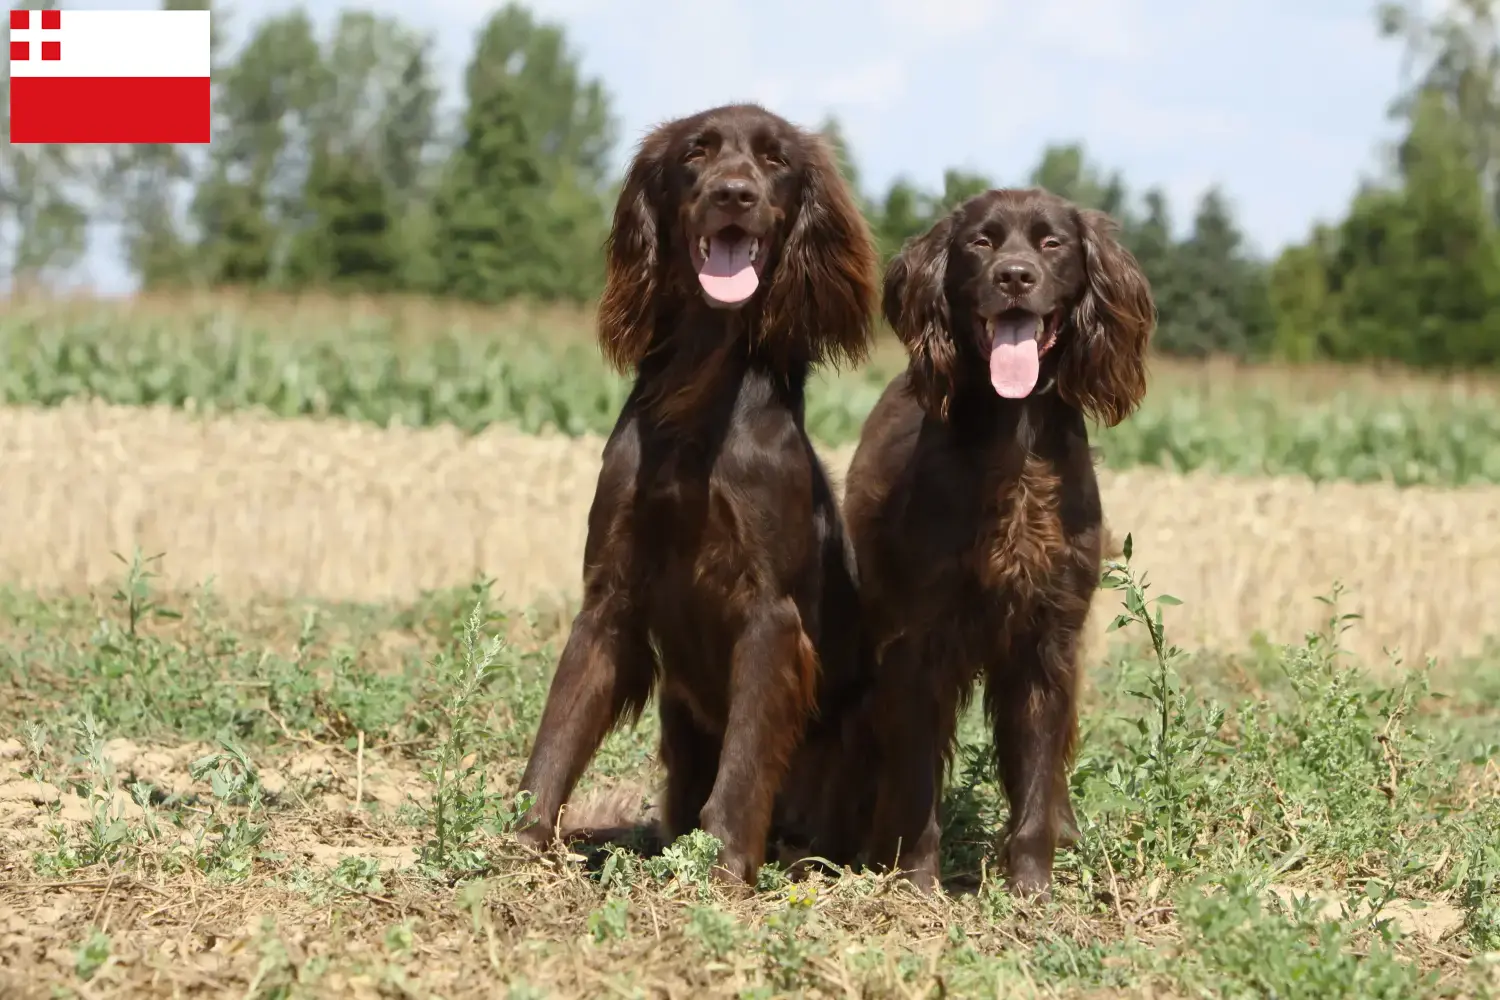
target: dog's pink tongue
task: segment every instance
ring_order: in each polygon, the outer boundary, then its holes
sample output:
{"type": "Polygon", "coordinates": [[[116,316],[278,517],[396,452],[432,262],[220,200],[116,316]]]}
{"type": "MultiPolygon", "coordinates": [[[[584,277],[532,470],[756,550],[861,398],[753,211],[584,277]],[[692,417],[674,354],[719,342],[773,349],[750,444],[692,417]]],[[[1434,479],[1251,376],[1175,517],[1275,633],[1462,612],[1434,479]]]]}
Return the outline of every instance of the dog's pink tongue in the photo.
{"type": "Polygon", "coordinates": [[[732,242],[715,236],[708,239],[709,251],[707,259],[699,271],[700,283],[705,292],[718,302],[729,304],[742,302],[754,294],[758,286],[758,277],[749,256],[752,241],[748,236],[732,242]]]}
{"type": "Polygon", "coordinates": [[[1037,381],[1039,373],[1039,351],[1036,335],[1036,318],[1029,316],[1023,319],[1002,318],[993,322],[990,362],[991,381],[996,393],[1005,398],[1023,398],[1031,392],[1037,381]]]}

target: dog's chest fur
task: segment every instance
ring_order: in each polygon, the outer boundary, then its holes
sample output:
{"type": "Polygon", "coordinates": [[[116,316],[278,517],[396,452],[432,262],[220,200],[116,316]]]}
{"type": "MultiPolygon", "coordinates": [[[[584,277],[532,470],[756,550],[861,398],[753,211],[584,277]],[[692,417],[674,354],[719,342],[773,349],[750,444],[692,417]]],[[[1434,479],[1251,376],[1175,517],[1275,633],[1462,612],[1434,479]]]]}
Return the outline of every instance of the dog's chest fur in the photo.
{"type": "Polygon", "coordinates": [[[1056,585],[1058,569],[1068,549],[1061,512],[1062,480],[1049,462],[1032,454],[1021,459],[1016,473],[995,476],[989,489],[983,536],[975,551],[976,564],[973,568],[981,590],[1006,604],[1011,621],[1018,615],[1026,618],[1039,603],[1046,602],[1056,585]]]}

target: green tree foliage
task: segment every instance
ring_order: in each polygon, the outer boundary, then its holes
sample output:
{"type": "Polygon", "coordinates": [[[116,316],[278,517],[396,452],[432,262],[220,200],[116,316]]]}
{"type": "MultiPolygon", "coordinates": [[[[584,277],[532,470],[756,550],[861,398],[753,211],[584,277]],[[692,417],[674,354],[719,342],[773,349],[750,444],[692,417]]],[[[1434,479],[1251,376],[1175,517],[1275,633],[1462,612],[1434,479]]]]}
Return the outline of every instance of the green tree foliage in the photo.
{"type": "MultiPolygon", "coordinates": [[[[388,16],[349,8],[322,33],[301,9],[263,16],[241,5],[248,22],[238,51],[223,50],[224,16],[214,19],[215,138],[211,147],[142,146],[113,149],[0,146],[0,275],[14,283],[42,283],[65,274],[83,255],[91,221],[116,223],[128,265],[146,288],[187,284],[362,291],[414,290],[490,303],[519,299],[586,301],[598,292],[609,209],[617,190],[616,129],[604,83],[585,76],[561,29],[511,1],[481,24],[452,116],[441,113],[431,39],[388,16]]],[[[1343,217],[1313,227],[1305,240],[1264,262],[1248,247],[1227,195],[1212,188],[1193,206],[1173,206],[1161,189],[1132,189],[1121,174],[1092,161],[1080,140],[1048,145],[1029,174],[999,179],[973,168],[948,170],[930,187],[899,176],[881,188],[870,188],[837,117],[820,124],[887,260],[965,198],[998,184],[1037,185],[1112,216],[1152,282],[1159,313],[1157,349],[1187,356],[1279,357],[1290,361],[1391,359],[1418,366],[1500,365],[1500,172],[1500,0],[1458,0],[1439,11],[1414,0],[1379,5],[1378,31],[1406,47],[1406,75],[1390,113],[1404,132],[1386,173],[1360,187],[1343,217]]],[[[203,8],[213,0],[160,0],[167,9],[203,8]]]]}
{"type": "MultiPolygon", "coordinates": [[[[1156,343],[1165,352],[1194,356],[1214,354],[1253,357],[1266,352],[1274,325],[1264,267],[1244,251],[1243,238],[1221,192],[1212,188],[1202,197],[1189,236],[1146,266],[1158,273],[1160,327],[1156,343]]],[[[1147,246],[1157,235],[1148,231],[1147,246]]]]}
{"type": "Polygon", "coordinates": [[[1421,367],[1493,366],[1500,362],[1500,240],[1496,236],[1500,159],[1500,38],[1492,0],[1463,0],[1430,17],[1419,4],[1384,4],[1378,9],[1382,34],[1403,39],[1414,75],[1391,111],[1406,127],[1388,178],[1361,186],[1342,222],[1315,228],[1306,244],[1286,248],[1272,270],[1273,342],[1276,354],[1293,361],[1322,357],[1344,360],[1390,359],[1421,367]]]}
{"type": "Polygon", "coordinates": [[[1377,19],[1381,36],[1402,41],[1408,76],[1390,111],[1395,119],[1409,124],[1414,121],[1424,94],[1442,94],[1465,137],[1492,212],[1500,211],[1495,199],[1500,195],[1500,19],[1495,0],[1461,0],[1436,6],[1416,0],[1384,1],[1377,8],[1377,19]]]}
{"type": "Polygon", "coordinates": [[[1088,162],[1082,143],[1071,143],[1050,146],[1044,150],[1040,161],[1028,179],[1029,184],[1041,187],[1083,206],[1102,210],[1120,218],[1127,212],[1125,184],[1117,171],[1105,179],[1096,167],[1088,162]]]}
{"type": "Polygon", "coordinates": [[[320,50],[310,18],[304,11],[295,10],[263,20],[256,26],[238,58],[216,73],[215,110],[225,124],[215,132],[206,176],[195,192],[190,215],[200,236],[198,250],[203,279],[212,284],[279,283],[301,207],[308,140],[312,132],[319,98],[328,86],[320,50]]]}
{"type": "Polygon", "coordinates": [[[317,149],[310,167],[303,201],[310,223],[295,236],[287,263],[288,280],[291,284],[346,290],[378,291],[399,286],[401,269],[400,250],[388,186],[374,163],[355,154],[317,149]]]}
{"type": "Polygon", "coordinates": [[[1319,358],[1336,356],[1340,329],[1337,300],[1330,285],[1333,261],[1338,247],[1339,232],[1336,227],[1321,225],[1315,227],[1307,243],[1287,248],[1272,265],[1269,280],[1269,299],[1274,319],[1270,348],[1272,355],[1291,362],[1308,362],[1319,358]]]}
{"type": "Polygon", "coordinates": [[[1493,365],[1500,357],[1494,314],[1500,303],[1500,242],[1460,123],[1441,94],[1431,90],[1415,101],[1411,131],[1400,146],[1398,184],[1365,187],[1355,198],[1348,215],[1336,231],[1319,233],[1308,245],[1286,251],[1277,267],[1278,341],[1292,358],[1323,356],[1344,360],[1392,359],[1415,366],[1493,365]]]}
{"type": "Polygon", "coordinates": [[[372,291],[410,286],[429,252],[421,225],[432,171],[428,156],[434,142],[438,93],[429,66],[430,41],[391,20],[362,12],[342,13],[321,60],[320,89],[309,116],[308,162],[286,266],[286,283],[372,291]]]}
{"type": "Polygon", "coordinates": [[[433,207],[439,292],[490,303],[520,296],[549,300],[587,298],[599,290],[608,207],[603,198],[614,131],[602,83],[583,80],[559,28],[536,21],[525,8],[511,3],[487,20],[466,74],[462,139],[448,161],[433,207]]]}
{"type": "MultiPolygon", "coordinates": [[[[115,147],[109,151],[103,180],[100,219],[118,225],[125,262],[145,288],[183,285],[194,281],[197,260],[184,223],[182,211],[205,167],[203,148],[152,144],[115,147]]],[[[211,65],[217,69],[223,66],[224,12],[214,11],[211,21],[211,65]]],[[[162,10],[214,10],[210,0],[162,0],[162,10]]]]}

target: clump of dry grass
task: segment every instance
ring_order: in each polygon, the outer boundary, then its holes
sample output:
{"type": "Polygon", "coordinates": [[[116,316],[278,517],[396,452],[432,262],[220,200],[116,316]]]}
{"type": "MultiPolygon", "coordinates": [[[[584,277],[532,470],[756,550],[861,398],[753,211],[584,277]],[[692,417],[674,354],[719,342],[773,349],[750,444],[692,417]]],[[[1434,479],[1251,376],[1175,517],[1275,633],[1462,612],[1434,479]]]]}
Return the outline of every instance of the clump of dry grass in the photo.
{"type": "MultiPolygon", "coordinates": [[[[603,441],[595,437],[530,436],[498,425],[470,438],[451,428],[389,430],[343,421],[277,421],[244,414],[201,419],[163,408],[139,409],[80,402],[49,410],[0,410],[0,468],[6,469],[0,522],[15,527],[0,534],[0,575],[24,587],[65,590],[97,585],[120,570],[113,553],[166,553],[160,567],[164,586],[185,590],[212,576],[224,593],[290,595],[370,601],[399,600],[487,575],[508,604],[566,601],[578,588],[586,521],[603,441]]],[[[1350,588],[1349,608],[1367,619],[1351,641],[1362,656],[1379,663],[1386,648],[1400,648],[1408,658],[1477,654],[1498,627],[1493,608],[1500,583],[1500,487],[1438,489],[1189,475],[1139,468],[1100,472],[1107,517],[1117,537],[1133,532],[1154,584],[1189,601],[1177,635],[1187,643],[1238,648],[1257,630],[1277,641],[1296,641],[1319,620],[1315,598],[1339,578],[1350,588]]],[[[824,452],[836,480],[847,467],[851,446],[824,452]]]]}

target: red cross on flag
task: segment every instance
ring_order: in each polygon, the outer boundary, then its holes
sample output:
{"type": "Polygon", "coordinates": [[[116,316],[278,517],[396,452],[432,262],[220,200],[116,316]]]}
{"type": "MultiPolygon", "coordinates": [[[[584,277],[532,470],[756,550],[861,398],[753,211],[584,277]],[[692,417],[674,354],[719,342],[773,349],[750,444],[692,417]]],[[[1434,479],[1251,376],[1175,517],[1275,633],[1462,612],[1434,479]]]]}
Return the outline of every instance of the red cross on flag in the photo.
{"type": "Polygon", "coordinates": [[[11,143],[209,143],[211,134],[210,15],[208,11],[14,10],[10,11],[10,139],[11,143]]]}

